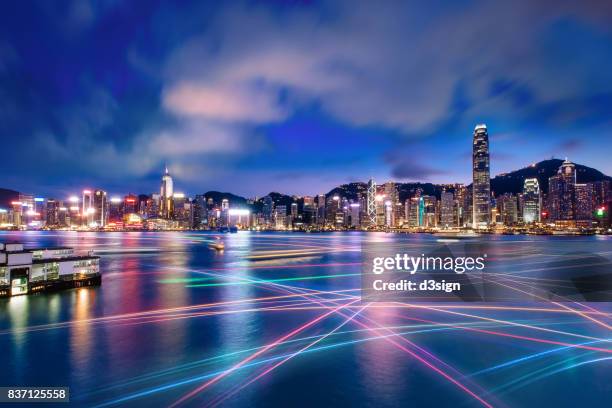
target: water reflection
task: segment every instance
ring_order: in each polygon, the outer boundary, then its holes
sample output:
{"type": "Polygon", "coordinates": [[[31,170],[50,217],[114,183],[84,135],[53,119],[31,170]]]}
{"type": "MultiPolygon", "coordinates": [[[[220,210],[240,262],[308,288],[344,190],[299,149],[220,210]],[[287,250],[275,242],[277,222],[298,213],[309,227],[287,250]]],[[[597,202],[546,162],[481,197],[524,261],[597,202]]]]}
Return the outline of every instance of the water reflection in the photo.
{"type": "MultiPolygon", "coordinates": [[[[226,247],[222,254],[207,247],[217,233],[129,233],[0,232],[0,241],[22,241],[31,246],[69,245],[82,252],[94,248],[102,256],[103,286],[0,300],[0,345],[5,363],[0,373],[0,384],[41,384],[47,381],[72,387],[75,405],[94,406],[107,403],[122,406],[147,406],[168,405],[210,378],[253,354],[255,348],[270,344],[320,315],[359,291],[346,292],[359,288],[360,247],[363,240],[417,245],[426,235],[243,233],[222,235],[226,247]],[[291,293],[303,295],[262,301],[291,293]],[[267,252],[275,257],[252,258],[267,252]]],[[[406,337],[450,363],[457,362],[456,368],[466,375],[490,368],[491,374],[476,376],[475,381],[493,393],[537,369],[548,375],[554,364],[572,368],[540,382],[520,382],[517,391],[498,395],[506,405],[596,405],[608,397],[604,386],[609,376],[604,362],[573,366],[610,353],[604,351],[564,348],[553,342],[571,343],[592,342],[601,349],[609,349],[609,331],[578,314],[543,311],[536,314],[518,304],[516,309],[459,309],[469,315],[450,315],[441,310],[370,308],[359,321],[368,326],[397,326],[418,318],[445,322],[482,323],[479,317],[525,324],[553,332],[502,324],[494,330],[528,339],[506,337],[489,333],[456,330],[406,337]],[[493,365],[507,363],[504,369],[492,370],[493,365]]],[[[441,406],[474,405],[473,399],[443,378],[386,340],[370,338],[378,334],[353,323],[285,363],[227,401],[230,406],[238,401],[251,406],[365,406],[391,406],[417,404],[441,406]]],[[[194,406],[238,387],[336,327],[343,320],[336,313],[274,347],[230,375],[192,401],[194,406]]],[[[597,319],[610,324],[610,306],[596,305],[597,319]]],[[[610,237],[594,237],[604,257],[610,237]]]]}
{"type": "Polygon", "coordinates": [[[72,370],[73,375],[79,386],[83,386],[83,383],[87,383],[92,372],[92,355],[94,351],[93,346],[93,328],[86,320],[91,317],[91,309],[92,297],[95,297],[95,289],[87,288],[80,288],[71,292],[73,304],[72,308],[73,312],[72,320],[76,323],[70,328],[70,343],[69,347],[72,370]]]}

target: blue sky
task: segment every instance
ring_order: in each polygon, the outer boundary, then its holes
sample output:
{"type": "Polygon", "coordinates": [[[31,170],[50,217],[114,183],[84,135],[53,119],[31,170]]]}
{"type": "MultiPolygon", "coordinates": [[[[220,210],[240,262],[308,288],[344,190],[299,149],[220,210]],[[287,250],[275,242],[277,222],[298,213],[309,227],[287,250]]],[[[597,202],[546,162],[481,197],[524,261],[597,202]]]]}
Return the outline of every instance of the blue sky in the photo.
{"type": "Polygon", "coordinates": [[[59,197],[86,187],[105,189],[112,193],[150,193],[158,189],[160,175],[166,162],[176,179],[177,189],[193,194],[215,189],[251,196],[278,190],[290,194],[317,194],[345,182],[375,177],[380,181],[469,182],[471,133],[475,123],[486,122],[491,134],[492,173],[509,171],[552,156],[564,157],[611,174],[612,106],[612,5],[599,1],[532,1],[498,2],[485,1],[375,2],[344,1],[150,2],[29,1],[4,3],[0,15],[0,133],[3,149],[0,187],[59,197]]]}

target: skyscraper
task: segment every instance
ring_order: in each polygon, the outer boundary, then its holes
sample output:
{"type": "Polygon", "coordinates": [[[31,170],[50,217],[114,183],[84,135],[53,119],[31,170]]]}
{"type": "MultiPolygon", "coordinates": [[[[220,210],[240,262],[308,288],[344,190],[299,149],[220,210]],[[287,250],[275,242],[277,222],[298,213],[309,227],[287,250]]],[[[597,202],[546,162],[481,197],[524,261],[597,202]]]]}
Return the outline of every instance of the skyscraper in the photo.
{"type": "Polygon", "coordinates": [[[568,224],[572,224],[575,220],[575,195],[576,173],[575,164],[566,159],[559,168],[557,174],[549,178],[549,200],[550,218],[557,223],[568,224]]]}
{"type": "Polygon", "coordinates": [[[196,229],[200,229],[206,222],[206,197],[203,195],[196,195],[192,203],[192,227],[196,229]]]}
{"type": "Polygon", "coordinates": [[[387,214],[387,207],[390,202],[390,217],[385,216],[385,225],[389,227],[396,227],[398,224],[399,217],[397,213],[397,203],[399,203],[399,193],[396,184],[393,182],[387,182],[382,186],[384,187],[385,205],[385,214],[387,214]]]}
{"type": "Polygon", "coordinates": [[[500,217],[500,221],[503,225],[508,226],[515,225],[518,221],[518,205],[517,196],[510,193],[506,193],[496,198],[498,199],[496,200],[497,206],[497,210],[500,217]]]}
{"type": "Polygon", "coordinates": [[[376,226],[376,203],[377,187],[375,181],[371,178],[368,183],[367,192],[367,212],[366,210],[367,218],[367,224],[371,227],[376,226]]]}
{"type": "Polygon", "coordinates": [[[594,192],[592,183],[575,183],[575,216],[577,223],[584,227],[590,227],[592,222],[594,209],[593,206],[593,201],[594,192]]]}
{"type": "Polygon", "coordinates": [[[108,212],[107,197],[107,193],[104,191],[99,189],[94,191],[93,200],[94,215],[93,213],[94,223],[99,227],[105,227],[107,223],[108,212]]]}
{"type": "Polygon", "coordinates": [[[449,228],[454,226],[454,198],[452,192],[445,191],[441,193],[440,216],[440,226],[443,228],[449,228]]]}
{"type": "Polygon", "coordinates": [[[263,208],[262,212],[263,212],[264,221],[267,225],[271,225],[273,223],[274,209],[274,203],[273,199],[270,195],[266,195],[268,196],[263,197],[263,208]]]}
{"type": "Polygon", "coordinates": [[[48,199],[46,203],[46,211],[45,222],[47,226],[55,226],[59,225],[59,214],[60,202],[54,199],[48,199]]]}
{"type": "Polygon", "coordinates": [[[473,206],[473,220],[472,224],[473,228],[487,228],[490,223],[490,168],[489,145],[488,132],[485,124],[479,124],[474,128],[473,141],[473,183],[472,188],[473,206]]]}
{"type": "Polygon", "coordinates": [[[523,221],[526,223],[533,223],[540,222],[541,206],[541,197],[539,183],[537,178],[528,178],[524,180],[523,195],[523,221]]]}
{"type": "Polygon", "coordinates": [[[163,176],[160,191],[160,214],[162,218],[168,219],[172,218],[173,212],[173,180],[169,173],[167,166],[165,172],[163,176]]]}

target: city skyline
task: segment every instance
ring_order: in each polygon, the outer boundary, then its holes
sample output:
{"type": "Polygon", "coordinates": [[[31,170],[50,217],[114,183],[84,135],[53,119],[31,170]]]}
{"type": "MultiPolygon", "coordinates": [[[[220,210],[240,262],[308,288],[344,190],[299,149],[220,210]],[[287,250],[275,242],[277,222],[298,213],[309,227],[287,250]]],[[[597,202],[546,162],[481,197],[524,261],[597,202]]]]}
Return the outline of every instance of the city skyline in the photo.
{"type": "Polygon", "coordinates": [[[471,181],[469,138],[475,123],[487,123],[491,140],[491,175],[507,172],[553,156],[573,159],[612,175],[612,167],[603,148],[612,135],[609,111],[612,97],[612,32],[606,22],[612,11],[607,4],[560,2],[515,2],[511,5],[470,2],[441,6],[392,1],[381,6],[368,3],[324,2],[249,2],[232,4],[188,3],[109,4],[70,1],[55,9],[34,4],[13,3],[1,17],[0,68],[0,117],[3,139],[11,152],[0,161],[2,187],[60,197],[71,193],[65,186],[102,186],[108,191],[150,192],[157,190],[159,173],[166,163],[182,183],[182,190],[192,194],[202,189],[229,191],[245,196],[260,196],[272,190],[301,195],[318,193],[350,181],[385,180],[467,184],[471,181]]]}
{"type": "MultiPolygon", "coordinates": [[[[164,196],[163,185],[168,176],[172,176],[169,191],[165,199],[172,197],[173,193],[181,196],[192,197],[210,192],[217,192],[225,194],[230,194],[247,199],[260,199],[272,193],[295,197],[316,197],[321,194],[326,195],[340,187],[352,184],[362,184],[367,186],[374,179],[365,177],[355,179],[351,181],[332,186],[324,191],[310,191],[305,194],[293,194],[275,189],[263,190],[262,194],[249,196],[241,194],[230,187],[218,189],[205,188],[193,191],[187,191],[183,188],[181,182],[176,189],[174,174],[166,164],[157,175],[157,185],[148,191],[142,188],[135,190],[110,190],[99,183],[94,183],[78,186],[62,188],[60,195],[45,194],[43,188],[32,191],[19,190],[19,188],[9,189],[21,194],[30,195],[34,197],[43,197],[47,199],[71,201],[70,199],[80,195],[84,192],[95,191],[102,191],[107,194],[109,199],[114,199],[132,196],[146,195],[150,196],[154,194],[164,196]],[[160,178],[162,187],[160,192],[160,178]]],[[[429,184],[442,187],[447,186],[462,185],[470,188],[473,184],[472,180],[465,182],[454,181],[442,182],[434,182],[423,180],[400,181],[392,179],[376,179],[373,187],[377,187],[376,182],[383,184],[391,183],[395,184],[424,185],[429,184]]],[[[489,180],[504,176],[510,173],[516,172],[550,160],[569,160],[567,156],[563,159],[556,157],[552,157],[547,159],[497,174],[491,174],[489,180]]],[[[583,163],[577,163],[597,171],[601,171],[583,163]]],[[[612,178],[609,174],[601,172],[606,178],[612,178]]],[[[489,186],[490,194],[496,193],[489,186]]],[[[0,185],[0,189],[5,188],[0,185]]]]}
{"type": "Polygon", "coordinates": [[[469,187],[462,184],[429,185],[418,183],[404,185],[403,190],[398,183],[390,181],[379,184],[372,178],[366,183],[340,186],[326,194],[298,197],[274,193],[252,200],[229,194],[209,192],[191,197],[174,190],[174,180],[166,166],[161,179],[159,193],[136,195],[129,193],[123,197],[113,196],[100,189],[84,189],[81,197],[73,195],[66,199],[44,198],[20,193],[11,199],[9,208],[0,208],[0,229],[16,229],[141,230],[218,230],[222,232],[241,229],[296,230],[383,230],[397,229],[416,232],[446,231],[458,228],[499,233],[523,233],[550,234],[554,231],[565,233],[592,233],[609,229],[612,200],[611,178],[585,166],[578,166],[569,160],[541,162],[502,177],[519,183],[518,190],[503,188],[495,192],[489,172],[490,164],[489,139],[486,124],[477,124],[474,129],[472,158],[473,182],[469,187]],[[540,189],[540,181],[548,186],[547,191],[540,189]]]}

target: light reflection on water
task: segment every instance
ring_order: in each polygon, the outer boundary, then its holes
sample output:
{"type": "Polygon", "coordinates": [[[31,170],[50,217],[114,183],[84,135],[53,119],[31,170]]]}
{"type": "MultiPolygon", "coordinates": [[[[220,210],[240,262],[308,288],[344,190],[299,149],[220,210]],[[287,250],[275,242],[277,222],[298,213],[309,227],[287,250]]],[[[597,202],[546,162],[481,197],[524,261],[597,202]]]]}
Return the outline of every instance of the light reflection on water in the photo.
{"type": "MultiPolygon", "coordinates": [[[[57,293],[0,300],[0,348],[4,362],[0,375],[0,385],[43,385],[70,386],[74,403],[85,406],[114,402],[125,405],[168,405],[205,381],[204,377],[230,368],[253,353],[325,312],[319,309],[325,297],[342,299],[338,291],[359,288],[360,257],[361,241],[397,243],[432,239],[424,235],[342,233],[334,234],[241,233],[222,235],[226,249],[220,253],[207,247],[218,234],[198,233],[109,233],[27,232],[23,233],[0,233],[0,240],[22,241],[28,246],[68,245],[80,251],[97,250],[102,256],[103,285],[98,288],[83,288],[57,293]],[[285,280],[329,274],[329,279],[289,281],[285,280]],[[145,392],[146,396],[132,399],[133,395],[145,392]],[[210,283],[225,283],[221,286],[204,286],[210,283]]],[[[403,406],[417,404],[439,406],[480,406],[475,400],[384,339],[372,340],[373,332],[349,323],[343,331],[317,344],[227,400],[223,406],[403,406]]],[[[479,390],[495,390],[486,398],[508,406],[546,405],[565,406],[583,405],[598,406],[609,397],[610,362],[606,360],[573,368],[504,394],[505,384],[561,362],[567,367],[589,358],[610,356],[602,352],[572,349],[528,360],[475,378],[479,390]]],[[[559,347],[555,345],[441,327],[436,331],[407,334],[406,338],[434,354],[465,375],[501,363],[559,347]]],[[[534,325],[605,340],[611,336],[605,329],[576,315],[541,311],[467,310],[470,314],[534,325]]],[[[419,319],[439,322],[483,324],[479,320],[431,311],[393,307],[367,309],[363,322],[384,327],[414,326],[419,319]]],[[[238,387],[269,366],[272,362],[239,369],[185,405],[198,406],[238,387]]],[[[576,343],[587,340],[558,333],[503,326],[494,329],[545,340],[576,343]]],[[[336,314],[290,339],[315,338],[328,332],[345,319],[336,314]]],[[[313,340],[305,340],[279,345],[251,362],[293,353],[313,340]]],[[[593,241],[611,243],[610,237],[584,237],[585,243],[593,241]]],[[[596,308],[610,313],[610,305],[597,303],[596,308]]],[[[598,317],[610,323],[610,314],[598,317]]],[[[492,237],[496,240],[524,238],[492,237]]],[[[610,344],[596,344],[609,349],[610,344]]]]}

